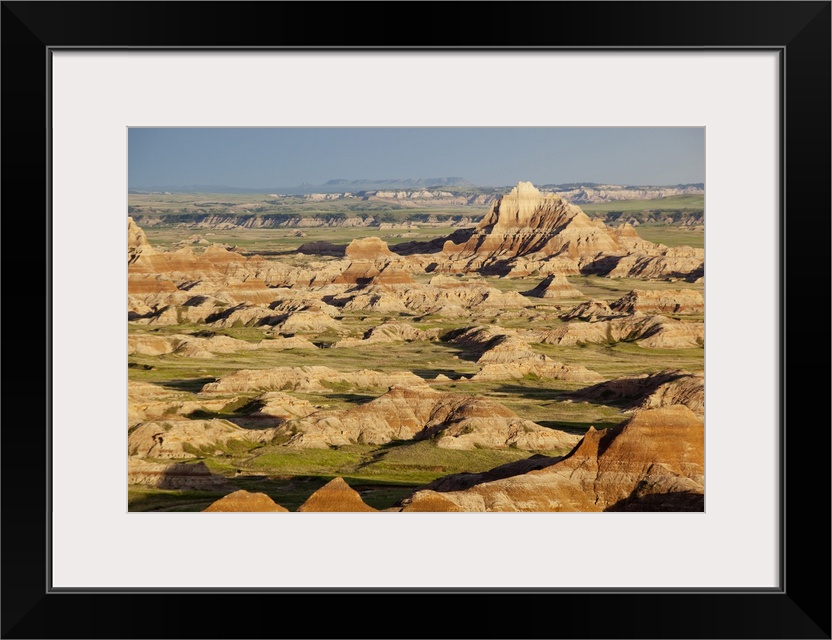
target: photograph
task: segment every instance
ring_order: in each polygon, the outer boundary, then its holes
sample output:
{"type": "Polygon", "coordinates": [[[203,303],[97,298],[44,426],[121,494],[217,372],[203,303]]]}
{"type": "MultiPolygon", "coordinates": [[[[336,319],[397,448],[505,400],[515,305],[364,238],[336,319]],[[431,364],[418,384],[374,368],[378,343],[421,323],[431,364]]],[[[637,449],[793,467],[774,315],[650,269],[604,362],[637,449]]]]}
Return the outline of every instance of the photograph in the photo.
{"type": "Polygon", "coordinates": [[[385,635],[607,638],[831,638],[829,552],[830,457],[804,453],[829,450],[831,432],[806,412],[829,394],[828,375],[813,375],[805,354],[819,352],[796,316],[806,284],[829,272],[831,1],[481,4],[474,11],[414,12],[394,25],[376,6],[294,3],[12,2],[2,6],[5,240],[7,335],[3,444],[1,638],[252,638],[278,634],[262,612],[310,603],[327,611],[298,635],[339,638],[369,635],[354,604],[379,602],[405,623],[385,635]],[[415,603],[473,605],[477,614],[438,634],[435,617],[402,613],[415,603]],[[535,611],[566,611],[556,620],[502,615],[521,601],[535,611]],[[801,509],[808,490],[821,509],[801,509]]]}
{"type": "Polygon", "coordinates": [[[705,512],[705,127],[408,127],[130,127],[128,131],[127,260],[127,499],[129,512],[705,512]]]}

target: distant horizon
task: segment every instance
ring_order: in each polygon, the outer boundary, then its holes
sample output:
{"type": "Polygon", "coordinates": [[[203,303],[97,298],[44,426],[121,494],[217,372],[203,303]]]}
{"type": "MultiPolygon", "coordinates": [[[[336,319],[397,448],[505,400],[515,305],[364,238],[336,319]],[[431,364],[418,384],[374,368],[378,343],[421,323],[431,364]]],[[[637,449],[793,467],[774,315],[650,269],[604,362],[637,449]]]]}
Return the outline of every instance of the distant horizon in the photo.
{"type": "MultiPolygon", "coordinates": [[[[163,190],[173,193],[217,193],[234,192],[258,194],[282,191],[284,195],[292,195],[291,189],[318,187],[329,187],[331,191],[334,184],[328,184],[342,179],[335,178],[321,184],[305,183],[275,187],[238,187],[227,185],[148,185],[130,186],[128,191],[139,192],[159,192],[163,190]]],[[[649,183],[631,184],[590,181],[573,181],[561,183],[537,183],[527,180],[521,182],[532,182],[536,188],[552,186],[562,187],[576,185],[572,188],[584,187],[591,188],[597,187],[654,188],[704,187],[704,182],[656,184],[649,183]]],[[[350,181],[365,184],[380,182],[398,183],[408,180],[416,180],[425,182],[424,186],[411,186],[414,190],[426,188],[460,190],[466,187],[485,189],[510,189],[516,186],[518,182],[493,185],[481,185],[469,181],[459,184],[443,184],[429,185],[425,178],[367,178],[350,181]]],[[[377,185],[377,190],[385,190],[390,188],[383,185],[377,185]]],[[[375,190],[362,188],[356,191],[375,190]]],[[[395,189],[401,190],[400,186],[395,189]]]]}
{"type": "Polygon", "coordinates": [[[141,191],[238,190],[252,193],[282,191],[303,186],[322,186],[339,180],[348,183],[414,182],[415,188],[452,185],[427,183],[455,178],[472,187],[499,188],[526,181],[539,185],[586,184],[664,187],[705,183],[704,127],[465,128],[128,128],[128,189],[141,191]]]}

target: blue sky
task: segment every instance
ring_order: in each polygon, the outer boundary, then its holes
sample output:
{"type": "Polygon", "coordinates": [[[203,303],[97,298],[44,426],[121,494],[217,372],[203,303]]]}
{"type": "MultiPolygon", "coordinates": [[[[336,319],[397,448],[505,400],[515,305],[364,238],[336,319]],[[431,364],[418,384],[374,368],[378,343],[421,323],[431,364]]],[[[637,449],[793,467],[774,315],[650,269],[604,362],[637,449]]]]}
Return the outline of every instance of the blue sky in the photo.
{"type": "Polygon", "coordinates": [[[705,182],[704,128],[596,128],[129,128],[129,185],[132,189],[159,186],[221,186],[270,190],[304,183],[321,184],[331,179],[373,179],[459,177],[483,186],[506,186],[522,180],[537,184],[579,182],[664,185],[705,182]]]}

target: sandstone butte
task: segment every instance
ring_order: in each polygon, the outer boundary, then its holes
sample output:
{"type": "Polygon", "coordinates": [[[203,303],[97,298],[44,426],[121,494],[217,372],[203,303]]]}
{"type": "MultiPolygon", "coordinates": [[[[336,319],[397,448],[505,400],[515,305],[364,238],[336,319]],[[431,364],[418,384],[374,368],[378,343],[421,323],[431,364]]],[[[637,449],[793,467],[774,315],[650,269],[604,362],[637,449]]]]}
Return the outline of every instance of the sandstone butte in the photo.
{"type": "Polygon", "coordinates": [[[643,240],[631,225],[624,224],[617,228],[609,228],[602,222],[591,219],[577,206],[556,195],[543,194],[529,182],[520,182],[509,193],[498,200],[466,240],[454,235],[458,242],[448,238],[441,249],[445,259],[437,264],[437,269],[450,272],[491,271],[512,276],[526,276],[535,272],[546,275],[560,275],[582,273],[597,273],[614,277],[661,278],[674,277],[696,280],[704,274],[704,250],[687,247],[668,247],[643,240]]]}
{"type": "Polygon", "coordinates": [[[356,491],[351,488],[342,478],[336,477],[311,495],[296,511],[301,512],[377,512],[377,510],[367,505],[356,491]]]}
{"type": "Polygon", "coordinates": [[[623,248],[617,239],[602,223],[593,221],[578,207],[555,195],[544,195],[529,182],[519,182],[508,195],[502,197],[478,225],[470,238],[464,244],[446,243],[442,251],[460,259],[469,258],[476,255],[492,258],[514,257],[534,253],[553,255],[563,252],[574,258],[582,255],[602,253],[623,253],[623,248]]]}
{"type": "Polygon", "coordinates": [[[511,477],[475,485],[460,491],[418,491],[404,503],[403,511],[567,511],[590,512],[623,510],[644,511],[704,511],[704,423],[685,406],[672,406],[638,412],[624,424],[601,432],[592,428],[569,454],[549,466],[511,477]]]}
{"type": "Polygon", "coordinates": [[[409,273],[395,264],[402,259],[389,250],[387,243],[377,237],[368,237],[354,240],[346,247],[345,255],[351,261],[347,269],[334,280],[334,284],[365,285],[387,285],[410,284],[414,282],[409,273]]]}
{"type": "Polygon", "coordinates": [[[288,512],[288,510],[273,501],[269,496],[264,493],[254,493],[243,490],[239,490],[225,496],[208,506],[203,512],[288,512]]]}

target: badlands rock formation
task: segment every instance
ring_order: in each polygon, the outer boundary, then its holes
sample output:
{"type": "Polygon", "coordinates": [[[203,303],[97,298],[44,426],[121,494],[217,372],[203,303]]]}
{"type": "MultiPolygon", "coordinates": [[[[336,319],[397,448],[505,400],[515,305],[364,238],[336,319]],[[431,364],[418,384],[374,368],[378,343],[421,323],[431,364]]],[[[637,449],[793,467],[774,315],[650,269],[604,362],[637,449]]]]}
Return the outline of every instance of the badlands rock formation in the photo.
{"type": "Polygon", "coordinates": [[[615,379],[585,388],[575,393],[576,399],[610,402],[625,402],[624,407],[645,409],[676,405],[685,405],[699,417],[704,417],[704,372],[694,373],[678,370],[668,370],[657,373],[615,379]]]}
{"type": "Polygon", "coordinates": [[[502,405],[482,397],[444,393],[427,388],[394,388],[373,401],[345,411],[323,411],[280,426],[276,433],[285,437],[289,446],[304,448],[327,448],[358,443],[380,445],[396,440],[414,440],[432,438],[438,447],[447,449],[502,448],[512,447],[529,450],[568,449],[577,442],[578,437],[564,432],[546,428],[528,420],[524,420],[502,405]]]}
{"type": "Polygon", "coordinates": [[[274,502],[269,496],[264,493],[253,493],[243,490],[239,490],[225,496],[208,506],[203,512],[288,512],[288,510],[274,502]]]}
{"type": "Polygon", "coordinates": [[[346,250],[346,257],[350,260],[350,264],[345,271],[334,280],[335,284],[365,285],[397,285],[414,283],[410,274],[400,268],[401,259],[390,251],[386,243],[378,237],[369,237],[352,241],[346,250]]]}
{"type": "Polygon", "coordinates": [[[129,455],[145,458],[176,459],[196,458],[199,453],[222,453],[221,446],[233,440],[255,442],[269,442],[274,436],[273,430],[262,430],[244,429],[226,420],[198,420],[176,419],[145,422],[132,429],[128,437],[129,455]]]}
{"type": "Polygon", "coordinates": [[[179,490],[222,491],[233,490],[233,486],[224,477],[213,474],[203,462],[162,464],[146,461],[136,458],[130,458],[128,462],[128,484],[138,484],[162,489],[179,490]]]}
{"type": "MultiPolygon", "coordinates": [[[[297,491],[292,475],[357,477],[371,491],[380,471],[386,482],[411,482],[414,468],[429,483],[404,503],[404,510],[468,511],[702,509],[701,444],[704,387],[702,375],[663,367],[700,368],[704,303],[697,280],[704,274],[704,251],[687,247],[670,248],[642,240],[632,225],[605,226],[562,198],[522,183],[494,203],[479,225],[437,217],[408,222],[408,233],[383,233],[402,224],[355,219],[368,235],[341,246],[314,239],[301,247],[284,233],[273,248],[265,244],[262,256],[228,246],[244,233],[164,234],[169,251],[155,250],[132,219],[128,219],[128,304],[129,338],[128,436],[129,482],[152,488],[225,493],[263,478],[271,496],[297,491]],[[639,411],[626,424],[604,432],[571,433],[594,420],[608,420],[618,409],[639,411]],[[648,349],[689,349],[675,354],[640,352],[639,368],[616,367],[634,352],[630,347],[607,348],[617,342],[632,342],[648,349]],[[622,288],[604,277],[658,278],[615,300],[622,288]],[[651,374],[609,380],[579,363],[604,371],[637,370],[651,374]],[[565,309],[585,297],[566,278],[579,275],[582,289],[597,297],[565,309]],[[376,234],[415,241],[390,246],[376,234]],[[445,238],[434,237],[456,223],[464,226],[445,238]],[[388,466],[390,451],[404,461],[388,466]]],[[[339,477],[308,498],[300,511],[375,511],[339,477]]],[[[214,503],[207,511],[285,511],[267,495],[237,491],[214,503]]],[[[315,226],[322,221],[261,219],[234,205],[245,226],[315,226]]],[[[373,504],[392,506],[392,491],[374,492],[373,504]]],[[[374,197],[419,202],[419,198],[394,194],[374,197]]],[[[205,228],[233,224],[220,216],[205,228]]]]}
{"type": "Polygon", "coordinates": [[[134,222],[133,218],[128,216],[128,265],[134,263],[141,255],[150,255],[155,253],[147,239],[143,230],[134,222]]]}
{"type": "Polygon", "coordinates": [[[581,511],[629,510],[704,511],[704,424],[685,406],[672,406],[640,412],[621,426],[601,431],[590,429],[575,449],[562,459],[547,467],[499,480],[477,484],[465,490],[442,492],[428,490],[416,492],[404,507],[404,511],[581,511]]]}
{"type": "Polygon", "coordinates": [[[632,225],[624,224],[617,228],[609,228],[600,221],[591,219],[577,206],[554,194],[543,194],[528,182],[520,182],[509,194],[500,198],[467,239],[448,239],[441,250],[447,259],[437,262],[438,269],[451,272],[479,271],[520,276],[533,274],[560,275],[580,273],[596,273],[613,277],[652,278],[680,278],[694,281],[704,274],[704,250],[687,247],[668,247],[642,240],[632,225]]]}
{"type": "Polygon", "coordinates": [[[319,392],[327,390],[326,384],[346,384],[363,388],[389,387],[390,385],[421,386],[425,384],[425,380],[410,372],[390,372],[386,373],[370,370],[362,370],[350,372],[340,372],[330,368],[321,366],[308,366],[306,367],[281,367],[266,369],[242,369],[221,378],[215,382],[206,384],[202,389],[202,393],[236,393],[289,390],[307,392],[319,392]]]}
{"type": "Polygon", "coordinates": [[[229,403],[229,399],[204,398],[194,399],[191,395],[167,389],[158,385],[130,380],[128,384],[128,427],[132,427],[142,422],[164,419],[183,419],[192,414],[199,411],[211,413],[223,411],[229,403]]]}
{"type": "Polygon", "coordinates": [[[661,316],[648,316],[636,315],[591,322],[573,322],[565,323],[553,329],[537,332],[530,332],[529,337],[532,341],[567,346],[585,343],[608,344],[619,342],[633,342],[645,348],[662,349],[681,349],[701,347],[704,341],[704,324],[700,322],[685,322],[661,316]]]}
{"type": "Polygon", "coordinates": [[[448,334],[445,338],[451,342],[463,346],[471,357],[483,367],[471,379],[477,381],[519,378],[529,374],[545,379],[554,379],[581,382],[595,382],[603,379],[601,375],[580,365],[565,365],[533,350],[531,346],[514,331],[489,327],[473,327],[448,334]]]}
{"type": "Polygon", "coordinates": [[[303,512],[374,512],[378,511],[365,503],[357,492],[349,487],[342,478],[336,477],[311,495],[296,511],[303,512]]]}
{"type": "Polygon", "coordinates": [[[476,270],[493,265],[500,261],[530,254],[549,256],[563,253],[573,259],[585,255],[622,252],[621,246],[602,223],[594,222],[576,206],[557,196],[545,196],[529,182],[520,182],[509,194],[501,198],[478,225],[470,239],[460,246],[449,241],[442,250],[459,266],[452,270],[476,270]]]}
{"type": "Polygon", "coordinates": [[[700,292],[693,290],[634,290],[618,300],[610,304],[611,310],[619,313],[630,314],[637,312],[648,314],[704,314],[704,298],[700,292]]]}
{"type": "Polygon", "coordinates": [[[408,342],[416,340],[438,340],[442,332],[441,328],[425,331],[408,324],[399,322],[386,322],[370,329],[360,338],[347,338],[336,343],[334,347],[353,347],[359,345],[400,342],[408,342]]]}
{"type": "Polygon", "coordinates": [[[212,358],[219,354],[226,354],[264,349],[271,350],[296,349],[316,349],[315,345],[305,338],[301,337],[265,339],[257,342],[252,342],[236,339],[222,335],[215,335],[208,337],[181,334],[165,335],[131,334],[128,338],[128,355],[152,355],[173,354],[185,357],[212,358]]]}

